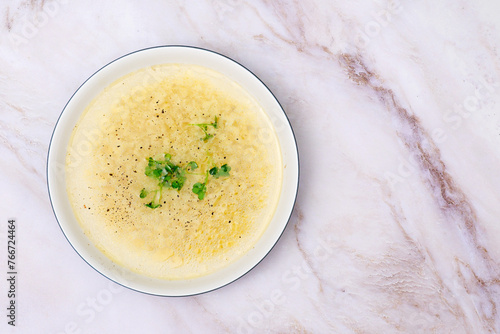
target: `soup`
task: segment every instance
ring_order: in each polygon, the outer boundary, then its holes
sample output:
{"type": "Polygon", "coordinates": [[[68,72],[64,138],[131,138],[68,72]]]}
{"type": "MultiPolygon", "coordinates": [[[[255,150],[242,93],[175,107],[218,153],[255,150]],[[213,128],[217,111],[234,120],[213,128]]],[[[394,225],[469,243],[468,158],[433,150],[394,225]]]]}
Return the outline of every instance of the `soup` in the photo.
{"type": "Polygon", "coordinates": [[[177,64],[165,64],[138,70],[116,81],[99,94],[85,110],[73,131],[66,156],[66,179],[68,195],[74,212],[84,232],[96,247],[117,264],[143,275],[165,279],[187,279],[209,274],[238,259],[253,247],[270,222],[277,204],[282,182],[282,164],[278,141],[270,120],[257,102],[238,85],[219,73],[200,66],[177,64]]]}

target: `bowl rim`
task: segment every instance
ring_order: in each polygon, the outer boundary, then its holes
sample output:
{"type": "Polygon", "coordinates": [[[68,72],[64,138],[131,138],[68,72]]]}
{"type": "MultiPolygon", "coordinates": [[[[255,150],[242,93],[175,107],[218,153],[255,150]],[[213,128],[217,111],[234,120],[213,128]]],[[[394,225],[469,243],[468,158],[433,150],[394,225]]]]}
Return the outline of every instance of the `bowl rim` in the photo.
{"type": "MultiPolygon", "coordinates": [[[[47,188],[51,207],[57,222],[65,238],[78,255],[93,269],[106,278],[126,288],[145,294],[166,297],[181,297],[197,295],[214,291],[234,282],[246,275],[265,259],[281,238],[289,223],[297,200],[299,188],[300,174],[300,161],[297,140],[289,119],[281,104],[274,94],[269,88],[261,79],[245,66],[231,58],[219,52],[196,46],[174,44],[176,45],[159,45],[136,50],[123,55],[109,62],[101,67],[86,79],[75,91],[71,96],[60,113],[55,124],[51,135],[47,152],[46,169],[46,174],[47,188]],[[50,173],[52,162],[54,138],[59,127],[63,116],[69,105],[89,82],[105,69],[118,62],[123,59],[139,53],[146,53],[158,49],[167,49],[171,50],[176,49],[194,50],[196,52],[205,52],[220,57],[244,70],[249,75],[258,81],[278,106],[286,121],[285,125],[287,130],[291,131],[291,137],[293,141],[292,161],[296,170],[296,174],[293,178],[294,182],[293,187],[295,191],[293,195],[293,201],[288,204],[287,217],[282,220],[286,220],[281,230],[264,255],[250,265],[244,272],[233,278],[223,283],[209,288],[199,289],[190,293],[173,294],[171,293],[160,293],[148,291],[135,287],[128,282],[121,281],[109,273],[99,269],[97,265],[85,257],[75,244],[71,241],[64,227],[65,223],[61,223],[61,218],[58,216],[56,207],[60,205],[54,200],[51,188],[55,186],[50,173]]],[[[89,244],[93,246],[92,242],[88,238],[89,244]]],[[[112,80],[118,80],[121,76],[115,78],[112,80]]],[[[269,225],[263,233],[265,234],[269,227],[269,225]]],[[[186,279],[187,282],[192,279],[186,279]]],[[[277,214],[274,212],[273,217],[277,214]]],[[[280,142],[280,150],[282,146],[280,142]]],[[[246,90],[244,86],[241,87],[246,90]]]]}

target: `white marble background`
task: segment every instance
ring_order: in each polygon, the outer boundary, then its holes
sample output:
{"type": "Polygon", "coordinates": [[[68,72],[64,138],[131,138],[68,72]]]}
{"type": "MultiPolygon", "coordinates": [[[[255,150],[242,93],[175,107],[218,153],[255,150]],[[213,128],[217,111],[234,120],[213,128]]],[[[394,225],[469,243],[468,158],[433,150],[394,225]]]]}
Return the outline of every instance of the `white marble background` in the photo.
{"type": "Polygon", "coordinates": [[[2,273],[0,280],[0,333],[500,333],[500,108],[500,2],[493,0],[407,0],[211,1],[124,1],[12,0],[0,4],[0,228],[0,269],[6,273],[7,218],[18,220],[18,315],[16,328],[6,325],[7,282],[2,273]],[[233,284],[211,293],[187,298],[161,298],[130,291],[107,280],[82,261],[65,239],[53,215],[47,193],[45,173],[46,155],[53,127],[67,100],[87,77],[107,62],[136,49],[165,44],[195,45],[221,52],[246,65],[271,88],[283,105],[293,124],[301,152],[301,187],[296,209],[287,229],[276,248],[258,267],[233,284]]]}

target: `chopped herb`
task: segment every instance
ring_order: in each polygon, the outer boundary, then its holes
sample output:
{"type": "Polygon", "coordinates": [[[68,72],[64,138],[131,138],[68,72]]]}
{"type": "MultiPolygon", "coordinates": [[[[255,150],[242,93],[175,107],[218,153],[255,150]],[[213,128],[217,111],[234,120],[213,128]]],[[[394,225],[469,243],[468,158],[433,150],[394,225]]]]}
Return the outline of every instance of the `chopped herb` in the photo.
{"type": "Polygon", "coordinates": [[[206,186],[208,182],[208,175],[210,175],[216,178],[230,176],[229,172],[232,168],[226,164],[224,164],[219,169],[216,165],[210,169],[206,171],[206,174],[204,183],[202,183],[198,182],[193,185],[193,190],[192,188],[193,193],[197,194],[200,200],[204,199],[206,192],[206,186]]]}
{"type": "MultiPolygon", "coordinates": [[[[155,192],[155,198],[149,203],[146,206],[154,209],[160,206],[161,194],[163,188],[171,188],[181,190],[186,180],[186,173],[185,169],[171,162],[171,155],[166,153],[165,152],[163,159],[156,160],[151,157],[148,158],[148,164],[145,169],[145,175],[157,180],[158,182],[158,188],[155,192]]],[[[142,189],[140,194],[140,198],[145,198],[148,194],[148,190],[142,189]]]]}
{"type": "Polygon", "coordinates": [[[151,202],[144,205],[150,208],[154,209],[160,206],[160,204],[153,204],[153,202],[151,202]]]}
{"type": "Polygon", "coordinates": [[[214,167],[210,169],[209,173],[216,178],[230,176],[229,172],[231,169],[231,167],[226,164],[225,164],[218,168],[219,167],[214,167]]]}
{"type": "Polygon", "coordinates": [[[205,136],[205,137],[199,139],[202,140],[205,142],[209,139],[215,136],[212,134],[208,133],[208,127],[210,126],[214,128],[214,129],[218,129],[218,118],[216,115],[213,123],[200,123],[190,124],[190,125],[199,127],[203,132],[205,136]]]}
{"type": "Polygon", "coordinates": [[[168,154],[165,154],[163,160],[154,160],[152,157],[148,158],[148,164],[145,170],[145,175],[153,178],[159,181],[158,185],[160,186],[170,188],[168,187],[174,188],[180,190],[184,184],[186,178],[184,169],[170,161],[172,155],[168,154]]]}
{"type": "Polygon", "coordinates": [[[188,163],[188,167],[192,170],[194,170],[198,168],[198,164],[196,162],[192,161],[188,163]]]}
{"type": "Polygon", "coordinates": [[[161,185],[159,189],[155,191],[155,196],[151,202],[144,205],[150,208],[154,209],[160,206],[160,204],[161,194],[162,188],[161,185]]]}
{"type": "Polygon", "coordinates": [[[198,195],[198,199],[201,200],[203,200],[205,196],[206,192],[206,186],[208,182],[208,176],[209,172],[207,171],[205,174],[205,179],[204,183],[202,183],[198,182],[193,185],[192,192],[198,195]]]}
{"type": "Polygon", "coordinates": [[[207,184],[198,182],[193,185],[192,192],[198,195],[199,200],[203,200],[206,193],[206,185],[207,184]]]}

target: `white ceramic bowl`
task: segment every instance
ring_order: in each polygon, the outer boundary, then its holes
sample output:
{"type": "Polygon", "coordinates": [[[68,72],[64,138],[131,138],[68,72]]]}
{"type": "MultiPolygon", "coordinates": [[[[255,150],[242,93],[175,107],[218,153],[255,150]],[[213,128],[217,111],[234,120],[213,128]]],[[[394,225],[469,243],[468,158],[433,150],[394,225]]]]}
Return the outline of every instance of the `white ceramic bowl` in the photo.
{"type": "Polygon", "coordinates": [[[87,263],[104,276],[128,288],[150,294],[166,296],[182,296],[198,294],[216,289],[232,282],[244,275],[259,263],[270,251],[276,243],[285,229],[293,209],[298,190],[299,166],[297,144],[290,124],[280,104],[268,88],[250,71],[236,62],[220,54],[200,48],[183,46],[160,46],[133,52],[115,60],[101,68],[82,84],[69,100],[57,121],[50,143],[47,162],[47,177],[49,194],[54,213],[63,232],[70,244],[87,263]],[[72,210],[66,190],[65,171],[65,162],[66,152],[71,133],[85,107],[106,87],[122,76],[142,68],[164,63],[178,63],[200,65],[219,72],[236,82],[257,100],[271,119],[279,140],[283,164],[283,183],[277,209],[269,225],[255,247],[238,260],[212,274],[188,280],[164,280],[147,277],[133,272],[114,263],[96,248],[84,234],[72,210]]]}

